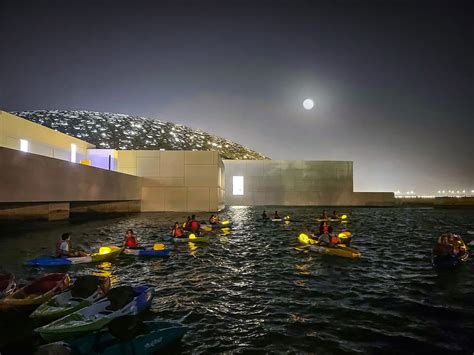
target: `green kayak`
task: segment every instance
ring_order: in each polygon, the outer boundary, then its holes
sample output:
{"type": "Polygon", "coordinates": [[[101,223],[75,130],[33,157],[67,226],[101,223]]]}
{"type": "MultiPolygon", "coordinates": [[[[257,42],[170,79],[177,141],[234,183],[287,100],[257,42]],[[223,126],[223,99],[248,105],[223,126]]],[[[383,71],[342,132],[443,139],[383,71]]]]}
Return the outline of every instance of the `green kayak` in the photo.
{"type": "Polygon", "coordinates": [[[108,324],[114,319],[126,315],[134,315],[143,311],[148,308],[153,297],[153,290],[147,286],[139,286],[135,287],[125,286],[122,286],[111,289],[105,298],[87,307],[80,309],[75,312],[46,325],[35,329],[36,332],[40,334],[43,339],[49,342],[81,336],[94,331],[100,330],[108,324]]]}
{"type": "Polygon", "coordinates": [[[95,276],[93,275],[79,276],[71,288],[61,293],[44,303],[33,312],[30,316],[31,318],[39,320],[47,320],[52,321],[56,319],[61,318],[78,310],[88,306],[94,303],[103,297],[110,290],[110,281],[109,277],[95,276]]]}

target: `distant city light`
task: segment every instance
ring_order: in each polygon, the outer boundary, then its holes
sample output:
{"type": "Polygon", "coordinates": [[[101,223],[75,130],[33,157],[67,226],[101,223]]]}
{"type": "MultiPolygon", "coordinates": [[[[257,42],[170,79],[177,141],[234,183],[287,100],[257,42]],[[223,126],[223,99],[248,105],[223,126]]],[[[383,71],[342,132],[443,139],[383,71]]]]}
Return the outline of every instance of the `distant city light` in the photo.
{"type": "Polygon", "coordinates": [[[28,141],[24,139],[20,139],[20,150],[24,152],[28,152],[29,150],[29,143],[28,141]]]}
{"type": "Polygon", "coordinates": [[[442,192],[444,195],[445,191],[445,190],[443,190],[442,192]]]}

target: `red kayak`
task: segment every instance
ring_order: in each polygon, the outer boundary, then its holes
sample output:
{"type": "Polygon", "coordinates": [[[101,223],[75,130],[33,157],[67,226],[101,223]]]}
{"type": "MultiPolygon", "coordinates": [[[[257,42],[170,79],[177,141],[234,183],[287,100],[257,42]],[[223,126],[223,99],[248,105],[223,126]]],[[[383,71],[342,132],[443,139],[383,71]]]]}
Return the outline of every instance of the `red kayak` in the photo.
{"type": "Polygon", "coordinates": [[[15,278],[13,274],[0,274],[0,299],[1,299],[11,294],[15,290],[16,286],[15,278]]]}
{"type": "Polygon", "coordinates": [[[0,300],[0,307],[5,308],[13,307],[32,310],[41,304],[47,301],[54,296],[63,291],[70,285],[70,279],[68,273],[55,273],[51,274],[48,274],[40,278],[33,281],[27,285],[8,296],[0,300]]]}

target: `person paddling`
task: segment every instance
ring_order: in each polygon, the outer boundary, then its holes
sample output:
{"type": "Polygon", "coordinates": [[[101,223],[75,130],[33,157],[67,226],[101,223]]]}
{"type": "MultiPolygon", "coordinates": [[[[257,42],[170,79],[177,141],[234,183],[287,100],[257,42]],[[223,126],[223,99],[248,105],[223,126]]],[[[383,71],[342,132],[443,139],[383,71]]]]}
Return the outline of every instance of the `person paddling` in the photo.
{"type": "Polygon", "coordinates": [[[209,223],[213,225],[218,224],[219,221],[217,216],[213,214],[209,219],[209,223]]]}
{"type": "Polygon", "coordinates": [[[172,236],[175,238],[180,238],[184,236],[184,233],[178,222],[175,222],[175,224],[172,230],[172,236]]]}
{"type": "Polygon", "coordinates": [[[192,215],[191,220],[189,224],[190,226],[189,230],[194,233],[197,234],[199,234],[200,227],[200,223],[196,220],[196,216],[194,215],[192,215]]]}
{"type": "Polygon", "coordinates": [[[124,240],[123,246],[130,248],[134,248],[138,247],[138,243],[135,235],[134,234],[132,229],[128,229],[124,240]]]}
{"type": "Polygon", "coordinates": [[[334,234],[332,226],[329,226],[328,229],[328,233],[330,237],[330,242],[331,246],[335,246],[342,243],[340,239],[335,232],[334,234]]]}
{"type": "Polygon", "coordinates": [[[56,243],[56,256],[59,257],[65,257],[63,258],[71,257],[75,257],[86,256],[87,254],[83,252],[79,251],[74,251],[71,246],[70,237],[70,233],[63,233],[61,239],[61,240],[56,243]]]}
{"type": "Polygon", "coordinates": [[[261,216],[262,219],[268,219],[268,217],[265,210],[264,210],[261,216]]]}
{"type": "Polygon", "coordinates": [[[190,230],[191,217],[189,216],[187,216],[187,219],[185,223],[183,223],[183,228],[186,230],[190,230]]]}
{"type": "Polygon", "coordinates": [[[273,219],[280,219],[282,218],[278,215],[278,211],[275,211],[274,216],[273,214],[273,219]]]}
{"type": "Polygon", "coordinates": [[[329,226],[327,222],[325,221],[324,221],[320,223],[319,232],[320,234],[324,234],[329,232],[329,226]]]}

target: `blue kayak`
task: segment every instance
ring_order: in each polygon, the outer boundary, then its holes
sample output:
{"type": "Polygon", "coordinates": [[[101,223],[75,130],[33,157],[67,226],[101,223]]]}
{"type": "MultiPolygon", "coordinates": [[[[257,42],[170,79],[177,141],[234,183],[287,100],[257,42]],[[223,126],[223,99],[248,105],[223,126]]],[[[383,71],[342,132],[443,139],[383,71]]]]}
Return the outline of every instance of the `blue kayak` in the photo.
{"type": "Polygon", "coordinates": [[[170,345],[180,340],[188,329],[180,323],[156,320],[152,321],[144,322],[140,334],[136,335],[131,339],[121,339],[113,335],[109,329],[101,331],[97,333],[92,333],[76,339],[67,341],[67,343],[54,343],[46,345],[45,349],[49,346],[58,349],[62,347],[71,349],[74,354],[85,355],[106,354],[110,355],[119,354],[154,354],[164,349],[170,345]]]}
{"type": "Polygon", "coordinates": [[[143,257],[164,257],[169,256],[169,255],[171,251],[170,249],[166,249],[156,250],[151,248],[147,249],[133,248],[125,248],[123,251],[124,256],[125,255],[143,257]]]}
{"type": "Polygon", "coordinates": [[[122,248],[114,246],[107,246],[101,248],[99,252],[86,255],[86,256],[75,257],[71,257],[63,258],[65,257],[43,256],[29,260],[25,262],[25,266],[63,266],[76,264],[91,263],[99,262],[108,261],[115,258],[122,252],[122,248]],[[101,250],[105,248],[107,250],[101,250]]]}

